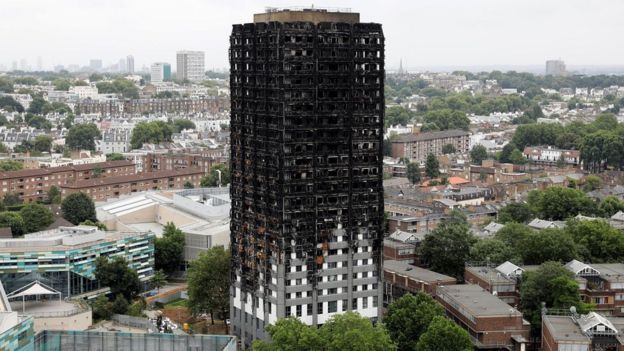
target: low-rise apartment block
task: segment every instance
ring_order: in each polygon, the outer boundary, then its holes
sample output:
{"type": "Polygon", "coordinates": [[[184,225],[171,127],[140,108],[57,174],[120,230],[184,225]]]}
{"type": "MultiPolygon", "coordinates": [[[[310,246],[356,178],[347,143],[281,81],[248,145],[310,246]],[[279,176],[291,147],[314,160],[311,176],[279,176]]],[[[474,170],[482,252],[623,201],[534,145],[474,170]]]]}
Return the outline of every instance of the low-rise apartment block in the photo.
{"type": "Polygon", "coordinates": [[[410,264],[406,261],[385,260],[383,264],[384,276],[384,303],[386,306],[407,293],[415,294],[420,292],[425,293],[431,296],[435,296],[437,287],[443,285],[451,285],[456,284],[456,279],[452,277],[437,273],[430,270],[415,266],[410,264]]]}
{"type": "Polygon", "coordinates": [[[574,312],[569,315],[543,315],[542,320],[542,351],[595,351],[599,350],[608,351],[624,351],[624,335],[621,330],[624,330],[624,318],[605,316],[595,312],[590,312],[585,315],[578,315],[574,312]]]}
{"type": "Polygon", "coordinates": [[[462,130],[448,130],[444,131],[430,132],[415,134],[408,134],[400,135],[392,143],[392,157],[397,158],[406,158],[413,162],[424,163],[429,154],[433,154],[438,157],[443,154],[442,149],[445,145],[450,144],[454,146],[457,153],[468,153],[470,146],[470,133],[462,130]]]}
{"type": "Polygon", "coordinates": [[[576,150],[566,150],[554,148],[550,146],[538,146],[534,147],[526,147],[523,152],[524,157],[530,162],[535,163],[549,165],[554,165],[558,162],[562,161],[566,164],[577,166],[580,164],[580,151],[576,150]]]}
{"type": "Polygon", "coordinates": [[[0,182],[2,183],[0,189],[0,198],[8,193],[17,193],[25,202],[40,201],[45,199],[49,190],[53,186],[62,187],[81,182],[85,182],[94,179],[101,180],[120,177],[132,177],[135,173],[135,167],[132,162],[124,160],[114,161],[47,168],[31,169],[27,169],[16,171],[0,172],[0,182]]]}
{"type": "Polygon", "coordinates": [[[526,344],[529,340],[530,324],[523,319],[522,313],[507,304],[494,295],[477,285],[469,284],[465,285],[454,285],[438,286],[436,298],[444,307],[447,315],[468,332],[476,349],[506,349],[514,351],[524,350],[526,344]]]}
{"type": "Polygon", "coordinates": [[[91,196],[94,201],[103,201],[109,198],[139,192],[151,190],[178,189],[182,189],[188,181],[194,187],[199,187],[201,178],[205,174],[200,168],[188,168],[188,169],[168,171],[152,172],[147,172],[131,175],[91,179],[76,181],[72,183],[61,185],[62,197],[77,192],[84,192],[91,196]]]}

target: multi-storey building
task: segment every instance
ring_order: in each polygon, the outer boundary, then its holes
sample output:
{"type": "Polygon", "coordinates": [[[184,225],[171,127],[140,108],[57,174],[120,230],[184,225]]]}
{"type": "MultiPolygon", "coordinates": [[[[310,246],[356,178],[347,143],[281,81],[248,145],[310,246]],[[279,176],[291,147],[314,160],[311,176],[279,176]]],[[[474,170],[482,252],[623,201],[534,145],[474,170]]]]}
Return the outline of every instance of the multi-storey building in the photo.
{"type": "Polygon", "coordinates": [[[146,172],[161,171],[165,170],[169,171],[174,170],[178,170],[190,168],[197,168],[201,170],[205,173],[209,172],[213,164],[221,164],[226,162],[225,158],[219,158],[199,153],[179,153],[170,152],[166,153],[146,153],[142,158],[142,164],[146,172]]]}
{"type": "Polygon", "coordinates": [[[128,73],[130,74],[134,74],[134,69],[135,71],[134,64],[134,58],[132,55],[128,55],[126,58],[126,68],[128,73]]]}
{"type": "Polygon", "coordinates": [[[99,256],[114,257],[120,256],[126,258],[130,267],[136,271],[142,281],[147,282],[153,274],[155,236],[152,232],[144,233],[104,232],[93,226],[78,226],[74,227],[61,227],[53,230],[26,234],[23,238],[11,239],[0,239],[0,279],[8,291],[13,291],[35,281],[39,281],[48,286],[62,293],[63,297],[94,294],[96,290],[103,288],[95,278],[95,261],[99,256]]]}
{"type": "Polygon", "coordinates": [[[437,273],[433,271],[412,265],[406,261],[384,260],[383,266],[384,286],[384,305],[386,306],[407,293],[414,294],[421,292],[436,297],[437,287],[456,284],[456,279],[449,276],[437,273]]]}
{"type": "Polygon", "coordinates": [[[565,150],[554,148],[550,146],[538,147],[540,146],[532,147],[527,146],[522,153],[529,162],[541,164],[554,165],[560,162],[567,164],[576,166],[580,164],[580,151],[576,150],[565,150]]]}
{"type": "Polygon", "coordinates": [[[545,71],[546,75],[561,76],[565,75],[566,73],[566,66],[564,61],[560,60],[547,60],[546,63],[546,69],[545,71]]]}
{"type": "Polygon", "coordinates": [[[407,134],[399,135],[397,139],[392,142],[392,157],[399,158],[406,158],[413,162],[424,163],[429,154],[433,154],[438,157],[443,154],[442,150],[445,145],[450,144],[454,146],[457,153],[468,153],[470,146],[470,133],[462,130],[447,130],[445,131],[430,132],[415,134],[407,134]]]}
{"type": "Polygon", "coordinates": [[[168,63],[158,62],[160,63],[153,63],[150,68],[150,74],[151,82],[154,83],[162,82],[171,80],[171,65],[168,63]]]}
{"type": "Polygon", "coordinates": [[[375,320],[381,312],[382,287],[380,283],[383,209],[382,158],[384,95],[384,39],[381,24],[359,22],[359,13],[331,11],[322,9],[288,10],[272,10],[255,15],[253,23],[234,25],[230,39],[231,133],[231,237],[232,259],[231,314],[233,331],[248,346],[253,339],[265,337],[264,326],[293,314],[309,325],[322,325],[334,314],[351,310],[375,320]]]}
{"type": "Polygon", "coordinates": [[[134,99],[103,101],[84,100],[76,103],[74,108],[76,114],[90,114],[95,113],[107,116],[128,115],[150,113],[206,113],[215,114],[226,111],[229,107],[229,99],[222,97],[217,97],[203,96],[201,97],[189,97],[165,99],[134,99]]]}
{"type": "Polygon", "coordinates": [[[469,333],[475,348],[480,350],[491,349],[519,351],[524,350],[529,340],[530,324],[523,319],[522,313],[506,304],[496,296],[476,285],[468,284],[466,285],[458,285],[438,286],[436,298],[446,310],[446,314],[469,333]]]}
{"type": "Polygon", "coordinates": [[[181,81],[186,80],[193,82],[201,81],[205,79],[205,72],[204,68],[205,62],[205,53],[202,51],[191,51],[186,50],[177,52],[177,65],[176,78],[181,81]]]}
{"type": "Polygon", "coordinates": [[[135,174],[135,167],[132,162],[124,160],[114,161],[47,168],[31,169],[27,169],[16,171],[0,172],[0,198],[7,193],[18,193],[22,199],[27,202],[44,200],[48,192],[52,186],[62,187],[70,184],[95,178],[102,179],[107,179],[111,177],[126,176],[131,176],[135,174]]]}
{"type": "Polygon", "coordinates": [[[201,178],[205,174],[200,168],[188,168],[188,169],[154,172],[147,172],[123,176],[90,179],[77,181],[60,186],[63,197],[72,193],[79,192],[84,192],[91,196],[94,201],[104,201],[109,198],[122,196],[137,192],[151,190],[182,189],[188,182],[194,187],[199,187],[201,178]]]}

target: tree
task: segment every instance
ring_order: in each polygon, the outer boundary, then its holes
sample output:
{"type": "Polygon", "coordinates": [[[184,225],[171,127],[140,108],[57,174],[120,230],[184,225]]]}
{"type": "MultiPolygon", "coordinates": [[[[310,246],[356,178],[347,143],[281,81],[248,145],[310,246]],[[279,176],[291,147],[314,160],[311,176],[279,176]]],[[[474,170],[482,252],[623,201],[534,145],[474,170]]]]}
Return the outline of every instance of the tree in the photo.
{"type": "Polygon", "coordinates": [[[138,89],[135,84],[131,81],[122,78],[118,78],[111,82],[104,82],[106,81],[95,83],[99,93],[103,93],[108,94],[112,93],[117,94],[121,94],[124,98],[133,99],[139,99],[139,93],[138,89]]]}
{"type": "Polygon", "coordinates": [[[498,221],[501,223],[515,222],[518,223],[527,223],[534,217],[528,204],[524,203],[510,203],[510,204],[501,209],[498,213],[498,221]]]}
{"type": "MultiPolygon", "coordinates": [[[[0,96],[0,109],[3,109],[9,112],[17,112],[21,113],[25,111],[24,107],[18,102],[13,98],[9,96],[0,96]]],[[[0,91],[2,90],[1,83],[0,84],[0,91]]]]}
{"type": "Polygon", "coordinates": [[[96,73],[92,73],[89,77],[89,81],[91,82],[95,82],[103,80],[105,78],[100,74],[96,73]]]}
{"type": "Polygon", "coordinates": [[[442,148],[442,153],[445,154],[451,154],[456,152],[456,149],[454,145],[452,144],[445,144],[442,148]]]}
{"type": "Polygon", "coordinates": [[[572,306],[576,306],[578,313],[583,313],[588,310],[588,306],[582,302],[579,293],[579,287],[574,278],[574,274],[561,264],[556,262],[545,262],[536,271],[527,271],[523,273],[522,284],[520,287],[520,305],[523,312],[523,317],[528,320],[531,324],[534,335],[538,335],[541,325],[542,303],[548,308],[567,309],[572,306]]]}
{"type": "Polygon", "coordinates": [[[106,160],[108,161],[112,161],[125,160],[125,158],[122,154],[118,153],[112,153],[106,155],[106,160]]]}
{"type": "Polygon", "coordinates": [[[550,187],[543,191],[532,190],[529,194],[528,203],[534,213],[538,213],[542,219],[557,220],[563,220],[581,214],[590,216],[598,212],[596,203],[581,191],[574,189],[562,187],[550,187]]]}
{"type": "Polygon", "coordinates": [[[407,177],[410,182],[410,183],[415,184],[419,183],[421,179],[420,171],[419,167],[417,163],[408,163],[406,169],[406,173],[407,177]]]}
{"type": "Polygon", "coordinates": [[[163,229],[163,234],[161,238],[157,238],[155,242],[155,268],[158,270],[163,270],[167,273],[172,273],[180,269],[180,268],[184,262],[184,253],[185,237],[184,233],[171,222],[168,222],[163,229]]]}
{"type": "Polygon", "coordinates": [[[88,150],[95,151],[95,139],[101,138],[101,134],[99,130],[96,125],[92,123],[86,124],[78,124],[71,127],[68,132],[66,139],[66,145],[69,149],[74,150],[88,150]]]}
{"type": "Polygon", "coordinates": [[[624,258],[624,235],[618,229],[611,227],[607,221],[601,220],[573,220],[568,222],[566,231],[571,237],[571,239],[579,245],[579,253],[585,261],[594,263],[609,262],[621,262],[624,258]]]}
{"type": "Polygon", "coordinates": [[[526,225],[512,222],[507,224],[502,228],[495,234],[495,238],[503,242],[513,248],[518,248],[521,242],[522,242],[533,233],[533,230],[526,225]]]}
{"type": "Polygon", "coordinates": [[[323,350],[332,351],[391,351],[396,350],[396,346],[391,339],[388,333],[381,324],[373,325],[369,319],[361,316],[357,313],[353,312],[348,312],[341,314],[337,314],[331,317],[319,330],[319,336],[326,346],[323,350]]]}
{"type": "Polygon", "coordinates": [[[85,220],[85,221],[79,223],[79,225],[89,226],[93,226],[98,228],[99,230],[106,231],[108,230],[107,226],[103,223],[98,221],[89,220],[85,220]]]}
{"type": "Polygon", "coordinates": [[[54,216],[52,212],[47,208],[39,204],[34,203],[30,203],[21,208],[20,214],[24,221],[25,225],[25,232],[30,233],[40,231],[44,229],[54,222],[54,216]]]}
{"type": "Polygon", "coordinates": [[[510,158],[511,155],[514,150],[517,150],[514,144],[511,143],[507,143],[503,148],[498,157],[499,162],[504,163],[510,163],[512,162],[510,158]]]}
{"type": "Polygon", "coordinates": [[[153,121],[151,122],[140,122],[136,124],[132,131],[131,138],[131,147],[134,149],[140,149],[144,143],[153,143],[170,142],[174,129],[172,125],[161,121],[153,121]]]}
{"type": "Polygon", "coordinates": [[[440,175],[439,164],[437,157],[434,154],[430,153],[427,157],[425,167],[425,171],[426,175],[430,178],[436,178],[440,175]]]}
{"type": "Polygon", "coordinates": [[[110,319],[113,313],[113,308],[112,304],[105,295],[99,295],[95,300],[92,305],[93,317],[96,319],[103,320],[110,319]]]}
{"type": "Polygon", "coordinates": [[[457,324],[441,316],[435,316],[427,330],[418,341],[415,350],[418,351],[438,351],[442,350],[465,351],[472,351],[473,347],[470,336],[467,331],[458,326],[457,324]]]}
{"type": "Polygon", "coordinates": [[[185,182],[183,186],[185,190],[186,189],[193,189],[194,187],[194,186],[190,181],[186,181],[188,182],[185,182]]]}
{"type": "Polygon", "coordinates": [[[87,220],[97,221],[97,218],[94,203],[90,196],[82,192],[73,193],[65,197],[61,203],[61,207],[63,218],[74,224],[78,224],[87,220]]]}
{"type": "Polygon", "coordinates": [[[54,186],[51,186],[47,193],[47,201],[52,204],[60,204],[61,202],[61,193],[60,189],[56,186],[52,185],[54,186]]]}
{"type": "Polygon", "coordinates": [[[481,165],[482,161],[488,158],[487,150],[483,145],[479,144],[474,146],[470,152],[470,156],[471,158],[472,164],[479,165],[481,165]]]}
{"type": "Polygon", "coordinates": [[[527,159],[526,159],[521,151],[517,149],[514,149],[509,157],[510,162],[514,164],[515,165],[523,165],[529,162],[528,161],[527,159]]]}
{"type": "Polygon", "coordinates": [[[561,229],[545,229],[538,232],[532,232],[522,240],[519,244],[518,250],[524,264],[531,265],[537,265],[549,261],[568,262],[578,257],[578,255],[575,242],[567,232],[561,229]]]}
{"type": "Polygon", "coordinates": [[[217,313],[224,319],[228,316],[229,310],[229,290],[230,268],[230,252],[221,246],[216,246],[211,248],[190,264],[188,271],[188,283],[189,305],[192,312],[196,315],[206,313],[210,313],[212,323],[214,324],[214,314],[217,313]]]}
{"type": "Polygon", "coordinates": [[[445,224],[443,223],[430,233],[426,235],[420,247],[421,257],[426,264],[434,271],[452,276],[462,280],[464,271],[464,263],[470,258],[470,249],[476,240],[468,231],[468,227],[463,224],[445,224]]]}
{"type": "Polygon", "coordinates": [[[23,162],[11,160],[2,160],[4,161],[0,161],[0,171],[5,171],[3,172],[10,171],[14,171],[23,169],[23,162]]]}
{"type": "Polygon", "coordinates": [[[35,96],[30,103],[27,112],[34,114],[42,114],[44,110],[44,109],[48,103],[43,97],[39,96],[35,96]]]}
{"type": "Polygon", "coordinates": [[[52,141],[53,143],[52,137],[51,137],[47,135],[39,135],[35,138],[34,143],[34,148],[36,151],[43,152],[50,152],[50,151],[52,147],[52,141]]]}
{"type": "Polygon", "coordinates": [[[609,196],[599,203],[599,210],[603,217],[610,217],[619,211],[624,211],[624,201],[621,200],[614,196],[609,196]]]}
{"type": "Polygon", "coordinates": [[[590,175],[585,178],[585,183],[583,187],[583,191],[588,192],[598,189],[601,187],[602,179],[599,177],[594,175],[590,175]]]}
{"type": "Polygon", "coordinates": [[[102,287],[108,286],[111,292],[115,297],[119,294],[124,296],[126,300],[130,300],[140,292],[141,288],[141,282],[136,271],[128,267],[128,263],[124,257],[117,256],[112,259],[110,259],[104,256],[101,256],[96,259],[95,263],[96,267],[95,272],[95,277],[100,283],[102,287]]]}
{"type": "Polygon", "coordinates": [[[230,180],[230,176],[229,167],[225,164],[219,164],[211,167],[209,174],[201,178],[200,183],[200,187],[213,187],[218,185],[223,186],[229,184],[230,180]],[[219,178],[222,181],[219,185],[219,178]],[[218,176],[220,172],[220,177],[218,176]]]}
{"type": "Polygon", "coordinates": [[[11,93],[14,91],[13,82],[10,78],[6,77],[0,77],[0,92],[5,93],[11,93]]]}
{"type": "Polygon", "coordinates": [[[128,310],[129,305],[128,301],[122,294],[118,294],[113,302],[112,307],[112,311],[116,314],[126,314],[128,310]]]}
{"type": "Polygon", "coordinates": [[[418,293],[415,295],[407,294],[392,303],[388,307],[388,311],[384,319],[384,323],[392,340],[396,342],[399,351],[410,351],[415,350],[416,343],[421,336],[427,329],[434,317],[444,315],[444,310],[441,305],[436,302],[429,295],[422,293],[418,293]]]}
{"type": "Polygon", "coordinates": [[[19,237],[25,233],[25,224],[23,219],[19,213],[13,212],[0,212],[0,228],[9,227],[11,228],[11,232],[13,237],[19,237]]]}
{"type": "Polygon", "coordinates": [[[180,133],[182,130],[189,129],[196,129],[195,123],[190,120],[186,119],[177,119],[173,121],[173,126],[176,133],[180,133]]]}
{"type": "Polygon", "coordinates": [[[317,330],[310,327],[294,317],[291,316],[286,318],[278,320],[274,325],[268,325],[266,329],[271,338],[271,342],[260,340],[254,340],[252,349],[256,351],[319,351],[323,341],[320,337],[317,330]]]}
{"type": "Polygon", "coordinates": [[[517,253],[516,250],[504,242],[494,238],[489,239],[482,239],[477,241],[470,249],[470,257],[472,261],[479,262],[486,262],[498,265],[504,262],[509,261],[517,263],[520,263],[520,258],[517,253]]]}
{"type": "Polygon", "coordinates": [[[68,80],[62,79],[55,79],[52,83],[53,87],[54,85],[54,90],[61,91],[67,91],[70,89],[71,85],[71,84],[68,80]]]}
{"type": "Polygon", "coordinates": [[[157,270],[152,277],[151,282],[154,288],[158,289],[156,290],[158,291],[167,284],[167,275],[161,270],[157,270]]]}

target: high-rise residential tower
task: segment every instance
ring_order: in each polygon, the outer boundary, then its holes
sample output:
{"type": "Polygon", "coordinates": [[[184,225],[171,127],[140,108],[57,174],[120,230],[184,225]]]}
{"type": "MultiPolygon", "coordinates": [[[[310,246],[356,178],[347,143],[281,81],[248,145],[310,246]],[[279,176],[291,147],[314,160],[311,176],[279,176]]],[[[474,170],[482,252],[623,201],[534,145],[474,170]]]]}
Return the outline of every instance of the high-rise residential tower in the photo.
{"type": "Polygon", "coordinates": [[[133,74],[134,72],[134,58],[132,55],[128,55],[126,59],[126,65],[127,71],[129,74],[133,74]]]}
{"type": "Polygon", "coordinates": [[[204,80],[205,76],[205,72],[204,68],[205,64],[205,55],[203,51],[190,51],[187,50],[183,51],[177,51],[177,57],[176,78],[179,80],[188,80],[192,82],[196,82],[204,80]]]}
{"type": "Polygon", "coordinates": [[[269,9],[266,13],[256,14],[252,23],[234,25],[230,39],[231,131],[231,248],[232,252],[231,317],[233,331],[247,345],[255,338],[265,338],[264,326],[293,314],[309,325],[323,325],[333,314],[355,310],[368,318],[378,318],[382,305],[382,287],[380,283],[383,209],[382,160],[384,97],[384,38],[381,24],[359,22],[359,14],[344,10],[305,9],[299,10],[269,9]]]}
{"type": "Polygon", "coordinates": [[[547,61],[546,62],[546,67],[545,74],[548,75],[558,76],[562,76],[566,74],[566,66],[563,60],[549,60],[547,61]]]}
{"type": "Polygon", "coordinates": [[[168,63],[159,62],[161,63],[153,63],[150,68],[150,79],[152,83],[157,83],[165,81],[171,81],[171,65],[168,63]]]}

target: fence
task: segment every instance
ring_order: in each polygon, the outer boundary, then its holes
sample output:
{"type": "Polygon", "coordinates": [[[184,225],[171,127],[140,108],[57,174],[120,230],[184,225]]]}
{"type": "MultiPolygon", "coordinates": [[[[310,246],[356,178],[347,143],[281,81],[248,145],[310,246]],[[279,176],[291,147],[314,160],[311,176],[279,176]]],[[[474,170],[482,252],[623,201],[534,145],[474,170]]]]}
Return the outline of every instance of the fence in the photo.
{"type": "Polygon", "coordinates": [[[149,330],[150,334],[156,332],[156,327],[148,320],[144,318],[137,317],[126,315],[114,314],[111,319],[118,324],[139,329],[145,330],[149,330]]]}

